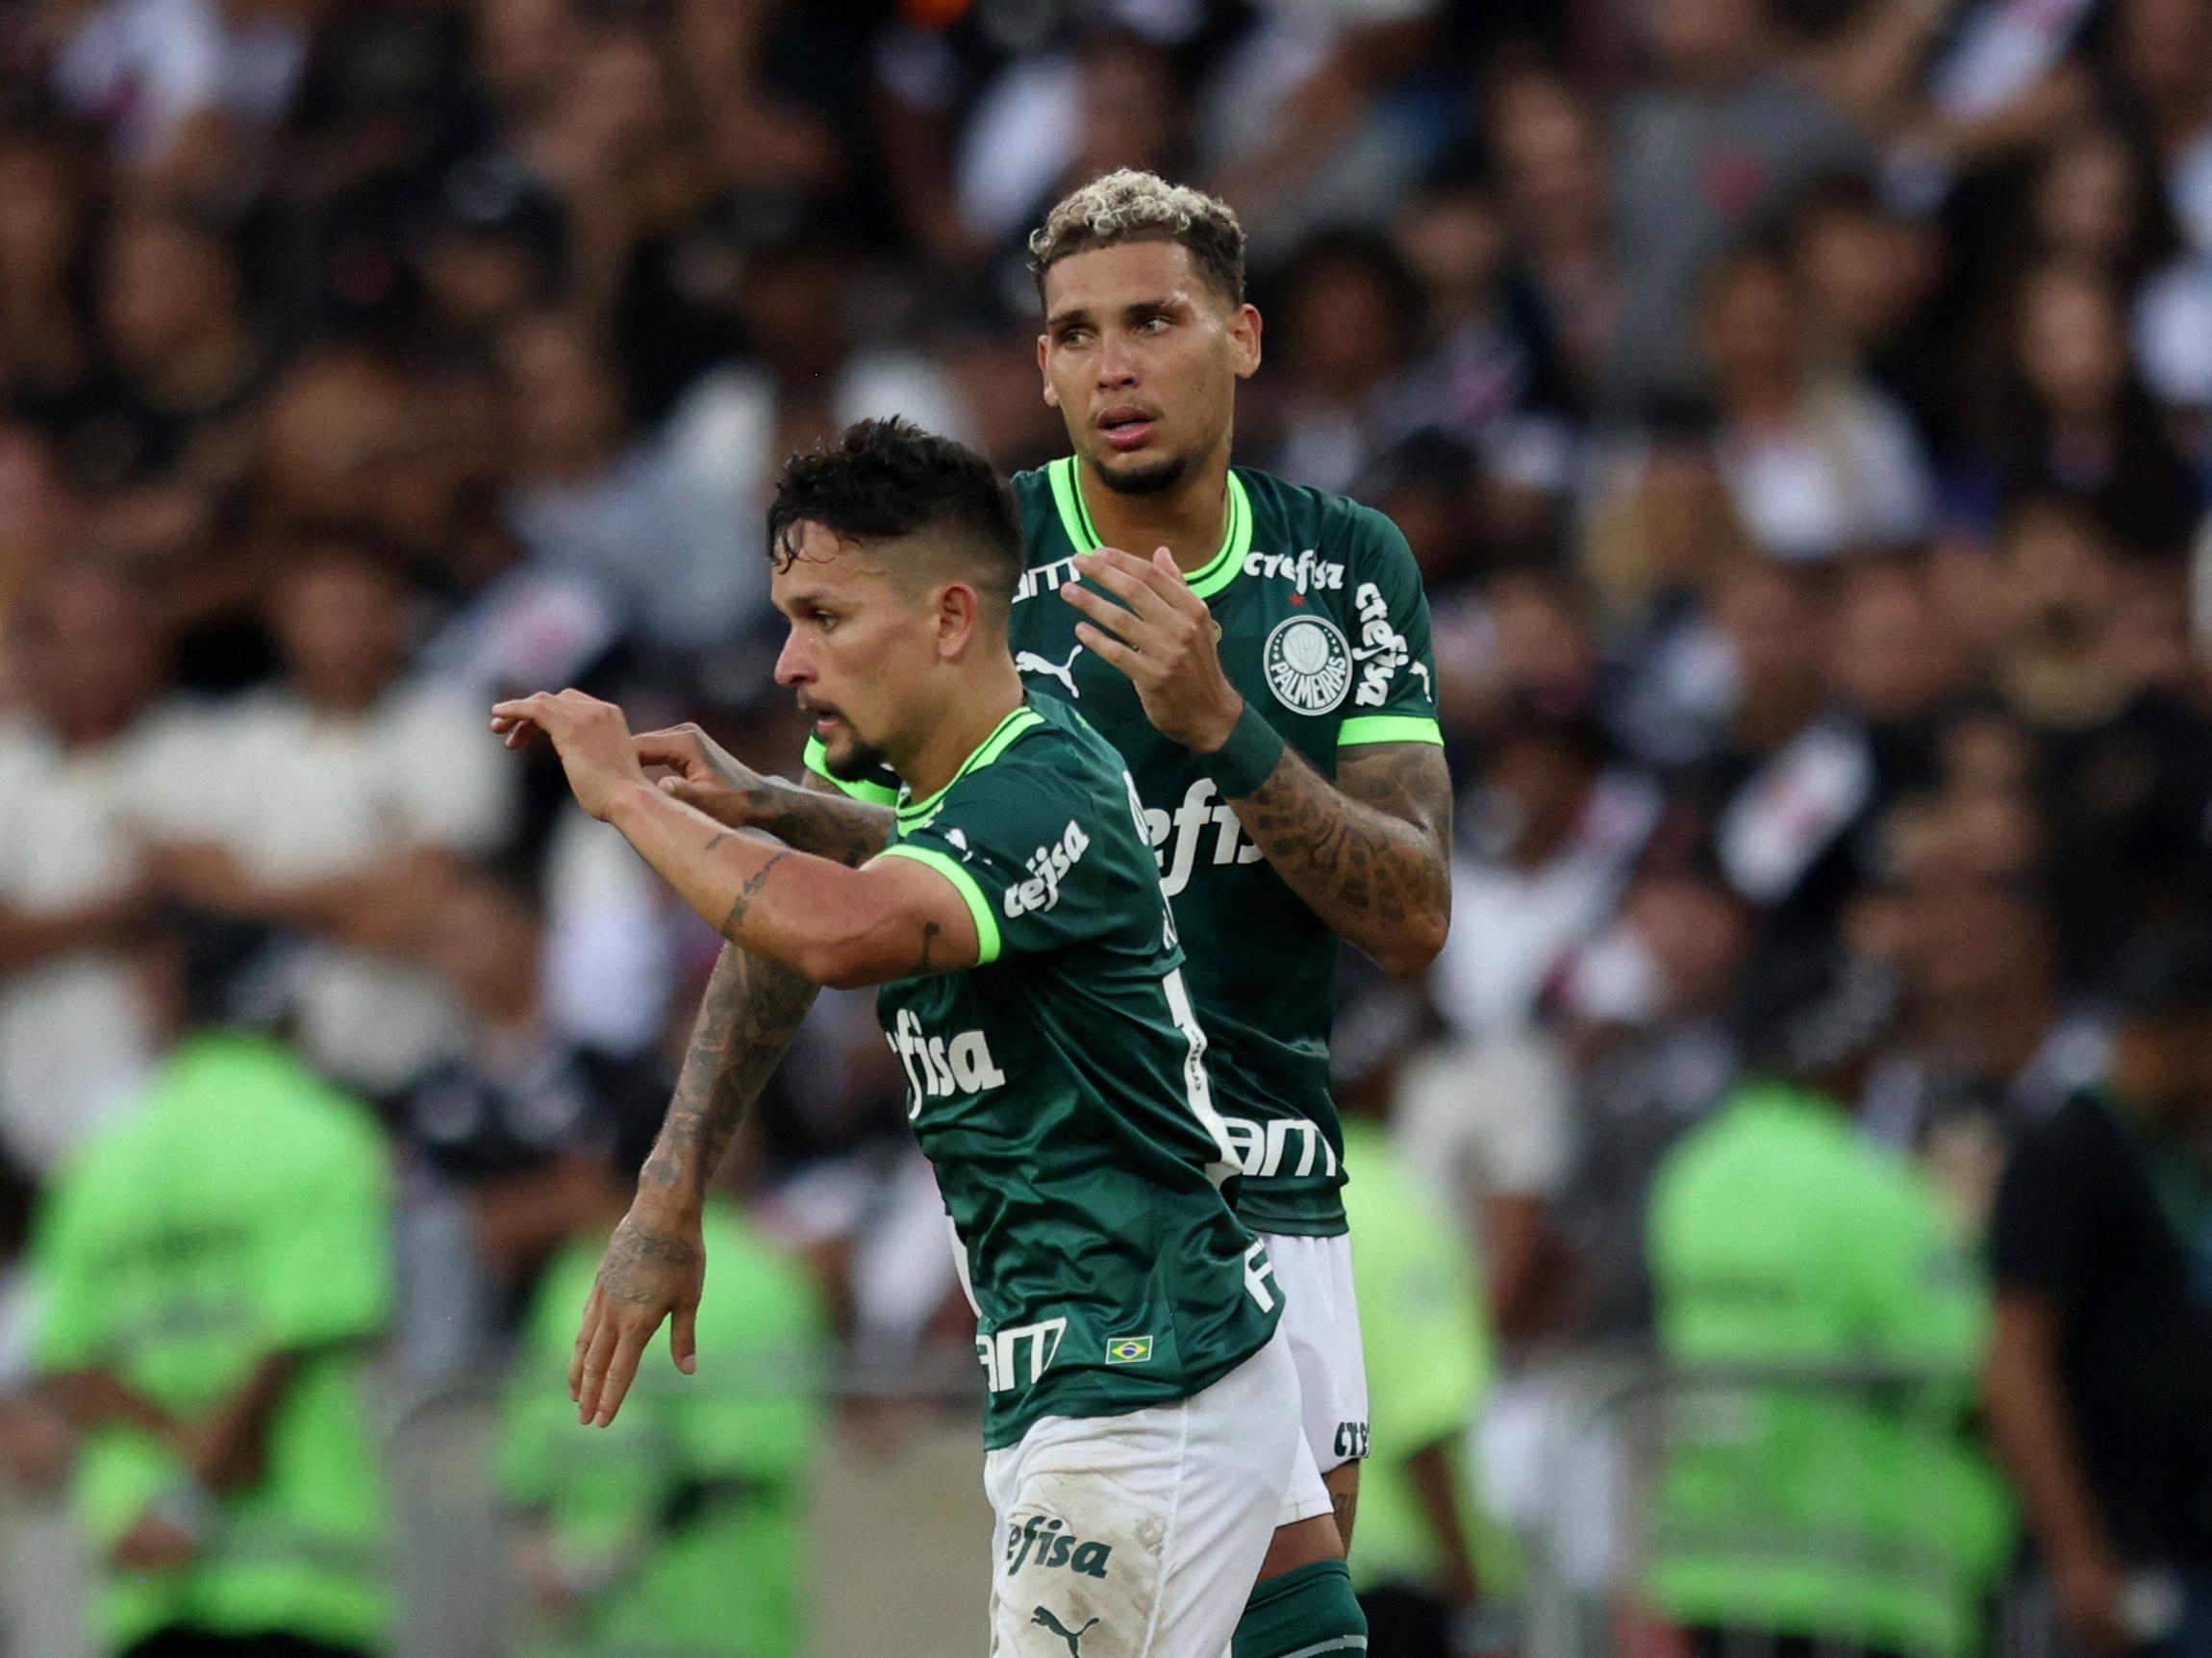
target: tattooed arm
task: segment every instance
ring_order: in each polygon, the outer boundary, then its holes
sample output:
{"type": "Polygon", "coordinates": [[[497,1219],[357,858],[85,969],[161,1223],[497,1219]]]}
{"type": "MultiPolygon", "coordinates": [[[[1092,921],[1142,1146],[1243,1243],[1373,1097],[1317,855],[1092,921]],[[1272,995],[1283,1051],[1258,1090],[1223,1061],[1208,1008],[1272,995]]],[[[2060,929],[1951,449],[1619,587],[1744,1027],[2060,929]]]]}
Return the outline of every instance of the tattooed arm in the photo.
{"type": "MultiPolygon", "coordinates": [[[[1433,744],[1388,742],[1355,745],[1340,752],[1334,785],[1290,748],[1255,791],[1229,803],[1275,870],[1323,921],[1395,977],[1410,977],[1423,970],[1441,949],[1449,920],[1450,785],[1442,750],[1433,744]]],[[[1079,556],[1076,567],[1105,591],[1093,592],[1072,582],[1060,589],[1066,602],[1091,618],[1075,626],[1080,642],[1130,678],[1149,720],[1166,736],[1206,755],[1227,742],[1244,711],[1244,701],[1220,666],[1214,619],[1164,548],[1149,562],[1110,547],[1079,556]]]]}
{"type": "Polygon", "coordinates": [[[1452,795],[1443,750],[1431,744],[1388,742],[1355,746],[1342,751],[1335,784],[1323,779],[1302,756],[1289,747],[1258,790],[1229,804],[1281,877],[1332,929],[1396,978],[1422,972],[1443,946],[1450,913],[1449,845],[1452,795]]]}
{"type": "Polygon", "coordinates": [[[944,877],[901,858],[864,871],[793,851],[757,835],[727,831],[644,780],[618,710],[572,692],[502,704],[494,725],[515,741],[540,730],[554,741],[581,805],[619,828],[646,860],[702,915],[717,922],[726,944],[710,980],[669,1111],[641,1175],[637,1196],[604,1254],[571,1357],[568,1381],[583,1422],[612,1422],[636,1374],[641,1353],[665,1319],[671,1319],[670,1356],[687,1375],[695,1369],[695,1317],[706,1269],[700,1217],[709,1184],[746,1110],[779,1062],[822,982],[867,983],[972,966],[981,951],[971,913],[944,877]]]}
{"type": "Polygon", "coordinates": [[[848,797],[811,771],[800,785],[757,773],[724,750],[694,724],[687,724],[637,736],[634,748],[641,763],[669,768],[659,787],[730,828],[762,830],[796,849],[856,867],[882,851],[891,839],[893,810],[848,797]]]}

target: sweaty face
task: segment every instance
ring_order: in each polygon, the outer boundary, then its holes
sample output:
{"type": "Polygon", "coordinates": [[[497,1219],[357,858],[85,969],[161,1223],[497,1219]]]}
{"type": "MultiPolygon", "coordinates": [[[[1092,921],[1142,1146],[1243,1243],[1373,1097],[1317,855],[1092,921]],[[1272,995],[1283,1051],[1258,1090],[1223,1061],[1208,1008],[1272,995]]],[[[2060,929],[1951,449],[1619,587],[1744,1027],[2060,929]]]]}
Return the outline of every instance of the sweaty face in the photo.
{"type": "Polygon", "coordinates": [[[938,607],[893,570],[891,557],[843,540],[818,525],[806,523],[793,556],[780,560],[771,576],[771,598],[792,628],[776,666],[776,682],[794,691],[800,709],[811,716],[831,774],[850,780],[864,777],[895,749],[914,719],[919,693],[937,661],[938,607]]]}
{"type": "Polygon", "coordinates": [[[1169,490],[1229,442],[1236,382],[1256,370],[1260,354],[1260,317],[1252,306],[1236,306],[1206,280],[1188,250],[1171,241],[1148,239],[1066,257],[1052,265],[1043,282],[1047,322],[1038,347],[1046,402],[1062,411],[1072,448],[1101,482],[1121,493],[1142,494],[1169,490]]]}

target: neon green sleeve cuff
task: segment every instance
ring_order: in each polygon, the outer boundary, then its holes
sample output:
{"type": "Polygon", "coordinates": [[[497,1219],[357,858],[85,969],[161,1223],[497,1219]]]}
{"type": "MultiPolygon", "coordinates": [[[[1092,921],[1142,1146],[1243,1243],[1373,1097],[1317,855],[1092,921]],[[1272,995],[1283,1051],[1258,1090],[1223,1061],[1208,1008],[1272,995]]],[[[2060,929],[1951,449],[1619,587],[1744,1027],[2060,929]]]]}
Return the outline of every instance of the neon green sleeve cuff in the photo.
{"type": "Polygon", "coordinates": [[[835,776],[827,767],[824,746],[817,737],[809,736],[804,752],[803,763],[808,770],[828,780],[847,796],[873,805],[894,806],[897,799],[897,791],[871,780],[848,780],[835,776]]]}
{"type": "Polygon", "coordinates": [[[978,947],[978,966],[991,964],[999,957],[1001,938],[994,911],[972,875],[955,859],[934,849],[902,842],[889,847],[879,856],[907,858],[934,870],[949,881],[968,906],[976,929],[978,947]]]}
{"type": "Polygon", "coordinates": [[[1350,718],[1340,723],[1337,747],[1388,742],[1411,742],[1442,746],[1444,741],[1439,723],[1433,716],[1382,715],[1350,718]]]}

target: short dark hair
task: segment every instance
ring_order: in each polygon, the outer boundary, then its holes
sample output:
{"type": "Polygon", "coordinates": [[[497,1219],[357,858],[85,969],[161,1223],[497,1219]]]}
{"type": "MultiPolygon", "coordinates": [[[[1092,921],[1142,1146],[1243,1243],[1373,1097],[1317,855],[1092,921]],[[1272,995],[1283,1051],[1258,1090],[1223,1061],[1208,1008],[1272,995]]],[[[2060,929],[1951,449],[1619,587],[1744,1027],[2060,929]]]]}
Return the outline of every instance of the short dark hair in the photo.
{"type": "Polygon", "coordinates": [[[792,456],[785,464],[767,513],[768,557],[779,570],[796,557],[803,526],[813,524],[865,545],[940,530],[972,554],[989,578],[986,591],[1009,605],[1023,564],[1018,516],[1011,490],[985,458],[955,440],[927,432],[908,420],[892,418],[856,421],[831,442],[792,456]]]}

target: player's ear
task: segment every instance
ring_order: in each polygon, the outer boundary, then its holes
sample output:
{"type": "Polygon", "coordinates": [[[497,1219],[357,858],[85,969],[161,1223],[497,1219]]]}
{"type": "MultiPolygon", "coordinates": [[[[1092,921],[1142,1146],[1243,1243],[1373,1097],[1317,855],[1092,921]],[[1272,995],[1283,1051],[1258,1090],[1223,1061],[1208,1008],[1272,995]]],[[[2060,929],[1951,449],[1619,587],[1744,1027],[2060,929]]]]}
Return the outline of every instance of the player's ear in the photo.
{"type": "Polygon", "coordinates": [[[1050,378],[1047,366],[1049,343],[1048,336],[1041,333],[1037,341],[1038,362],[1043,387],[1043,401],[1049,407],[1060,408],[1060,399],[1050,378]]]}
{"type": "Polygon", "coordinates": [[[982,600],[976,589],[966,582],[954,582],[940,590],[937,614],[937,641],[940,658],[949,660],[958,656],[979,636],[983,615],[982,600]]]}
{"type": "Polygon", "coordinates": [[[1262,354],[1263,318],[1257,308],[1249,303],[1244,303],[1232,313],[1229,321],[1228,332],[1236,361],[1236,374],[1241,379],[1250,378],[1260,366],[1262,354]]]}

